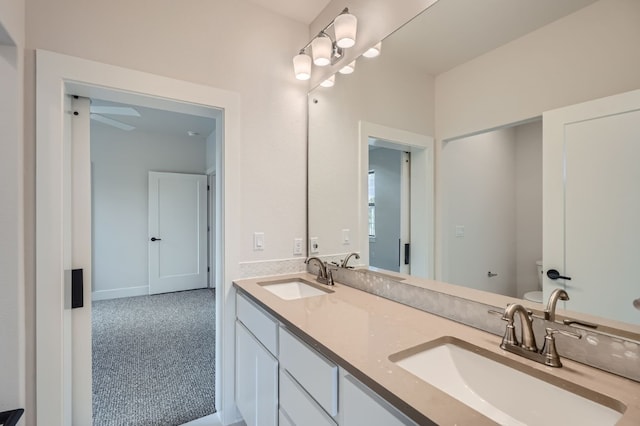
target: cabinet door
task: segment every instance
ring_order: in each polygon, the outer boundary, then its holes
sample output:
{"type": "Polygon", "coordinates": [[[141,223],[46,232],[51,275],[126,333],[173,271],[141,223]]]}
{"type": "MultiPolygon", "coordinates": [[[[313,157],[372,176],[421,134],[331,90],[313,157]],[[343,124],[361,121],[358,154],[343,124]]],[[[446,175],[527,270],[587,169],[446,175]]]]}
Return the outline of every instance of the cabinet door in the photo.
{"type": "Polygon", "coordinates": [[[278,394],[278,364],[276,359],[268,352],[240,322],[236,320],[236,400],[238,408],[248,426],[277,426],[278,412],[278,404],[277,400],[278,394]]]}
{"type": "Polygon", "coordinates": [[[566,303],[566,309],[614,319],[625,322],[640,324],[640,312],[634,306],[634,300],[640,297],[640,287],[637,283],[638,245],[640,237],[640,193],[637,186],[640,181],[640,90],[637,90],[544,113],[543,169],[543,262],[545,270],[555,269],[572,280],[552,280],[544,276],[545,299],[555,287],[566,288],[570,298],[566,303]]]}
{"type": "Polygon", "coordinates": [[[342,413],[341,426],[388,426],[415,425],[415,423],[402,414],[372,391],[350,375],[345,375],[341,380],[341,409],[342,413]]]}

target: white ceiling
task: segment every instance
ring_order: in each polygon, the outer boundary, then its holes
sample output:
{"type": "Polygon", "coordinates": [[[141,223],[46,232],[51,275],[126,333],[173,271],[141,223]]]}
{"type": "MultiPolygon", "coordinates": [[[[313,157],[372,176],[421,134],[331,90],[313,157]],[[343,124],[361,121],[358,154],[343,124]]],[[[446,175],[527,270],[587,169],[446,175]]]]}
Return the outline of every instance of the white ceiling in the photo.
{"type": "Polygon", "coordinates": [[[331,0],[249,0],[250,2],[277,13],[308,25],[313,21],[328,4],[331,0]]]}
{"type": "Polygon", "coordinates": [[[390,53],[421,68],[431,75],[437,75],[492,50],[590,4],[597,0],[440,0],[430,7],[427,12],[421,14],[383,41],[383,54],[390,53]]]}
{"type": "MultiPolygon", "coordinates": [[[[143,106],[125,104],[97,99],[91,99],[91,106],[111,106],[132,107],[140,113],[140,117],[108,114],[99,114],[108,118],[137,127],[131,132],[160,133],[169,137],[183,138],[188,136],[186,132],[191,131],[198,133],[197,138],[204,140],[215,130],[216,123],[216,119],[143,106]]],[[[114,129],[114,127],[92,120],[90,126],[99,126],[99,128],[109,128],[114,129]]]]}

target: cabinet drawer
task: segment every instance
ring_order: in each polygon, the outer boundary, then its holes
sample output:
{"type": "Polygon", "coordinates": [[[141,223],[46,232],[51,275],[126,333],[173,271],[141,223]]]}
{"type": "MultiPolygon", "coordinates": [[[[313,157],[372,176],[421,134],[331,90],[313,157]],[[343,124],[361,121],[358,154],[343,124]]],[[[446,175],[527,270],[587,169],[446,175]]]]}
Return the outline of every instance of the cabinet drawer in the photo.
{"type": "Polygon", "coordinates": [[[416,425],[413,421],[408,418],[370,389],[351,376],[347,375],[341,379],[341,425],[346,426],[358,426],[362,425],[373,426],[395,426],[416,425]]]}
{"type": "Polygon", "coordinates": [[[253,335],[273,354],[277,356],[277,339],[278,325],[275,319],[274,319],[255,304],[247,299],[243,294],[236,293],[236,316],[253,335]]]}
{"type": "Polygon", "coordinates": [[[329,417],[306,392],[285,370],[280,369],[280,410],[284,412],[280,415],[285,421],[285,426],[288,422],[295,425],[314,426],[336,426],[334,420],[329,417]]]}
{"type": "Polygon", "coordinates": [[[320,406],[332,416],[338,415],[338,369],[336,365],[301,341],[281,326],[279,344],[279,358],[281,367],[287,370],[292,376],[311,396],[320,406]]]}

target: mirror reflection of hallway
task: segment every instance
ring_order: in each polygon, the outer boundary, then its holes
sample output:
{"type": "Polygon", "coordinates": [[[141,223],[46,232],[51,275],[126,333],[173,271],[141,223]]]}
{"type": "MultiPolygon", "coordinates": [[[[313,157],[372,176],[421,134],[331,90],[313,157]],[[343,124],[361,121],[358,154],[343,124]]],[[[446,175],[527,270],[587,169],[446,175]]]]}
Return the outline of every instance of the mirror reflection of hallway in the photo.
{"type": "Polygon", "coordinates": [[[369,153],[369,177],[368,181],[369,217],[369,261],[371,266],[397,272],[410,273],[410,169],[410,153],[401,150],[403,146],[397,145],[398,149],[376,146],[376,138],[370,138],[369,153]]]}

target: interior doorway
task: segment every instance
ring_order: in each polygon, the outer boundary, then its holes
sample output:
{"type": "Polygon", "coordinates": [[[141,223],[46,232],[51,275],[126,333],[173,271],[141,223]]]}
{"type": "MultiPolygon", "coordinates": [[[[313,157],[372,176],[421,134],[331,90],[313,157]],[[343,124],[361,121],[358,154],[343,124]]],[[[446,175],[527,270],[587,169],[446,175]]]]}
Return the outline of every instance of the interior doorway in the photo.
{"type": "MultiPolygon", "coordinates": [[[[90,231],[86,231],[83,241],[77,227],[89,222],[82,215],[72,218],[72,179],[82,175],[81,181],[89,187],[90,161],[76,162],[77,155],[89,156],[85,148],[71,151],[69,119],[71,109],[66,97],[70,95],[99,98],[111,101],[176,108],[211,117],[215,110],[225,127],[224,140],[218,146],[216,161],[218,168],[218,208],[216,243],[219,249],[221,267],[216,273],[218,281],[216,303],[216,330],[220,330],[227,324],[232,324],[233,310],[225,308],[222,302],[231,292],[231,283],[224,277],[236,273],[237,255],[229,254],[221,243],[224,232],[237,232],[239,225],[228,204],[222,202],[226,193],[237,189],[239,180],[224,175],[224,170],[238,159],[239,112],[239,95],[209,87],[39,50],[36,54],[37,65],[36,108],[36,189],[36,260],[36,368],[40,373],[36,379],[37,415],[53,425],[90,424],[84,416],[91,411],[90,378],[90,319],[91,291],[84,291],[84,308],[71,310],[71,269],[92,263],[85,257],[91,253],[86,249],[87,234],[90,247],[90,231]],[[227,150],[222,147],[226,141],[230,146],[227,150]],[[88,401],[81,398],[89,394],[88,401]]],[[[222,333],[216,332],[216,347],[217,355],[216,363],[226,362],[227,368],[217,367],[216,386],[216,407],[230,411],[234,400],[223,395],[233,395],[232,380],[224,380],[225,371],[233,371],[233,360],[227,355],[233,348],[221,342],[222,333]]],[[[90,271],[80,275],[90,283],[90,271]]],[[[91,191],[80,185],[87,195],[91,191]]],[[[91,208],[82,209],[90,214],[91,208]]]]}
{"type": "Polygon", "coordinates": [[[92,282],[92,367],[93,423],[99,425],[164,423],[176,425],[215,413],[215,310],[214,277],[209,281],[210,270],[208,249],[216,246],[208,231],[214,225],[215,211],[209,212],[207,170],[216,168],[206,150],[216,150],[216,119],[134,105],[91,99],[89,107],[85,98],[72,99],[74,127],[90,117],[91,174],[92,282]]]}
{"type": "Polygon", "coordinates": [[[377,146],[375,138],[369,138],[369,177],[368,181],[369,215],[369,264],[374,267],[392,271],[410,274],[410,153],[403,150],[402,146],[398,145],[394,148],[377,146]]]}

